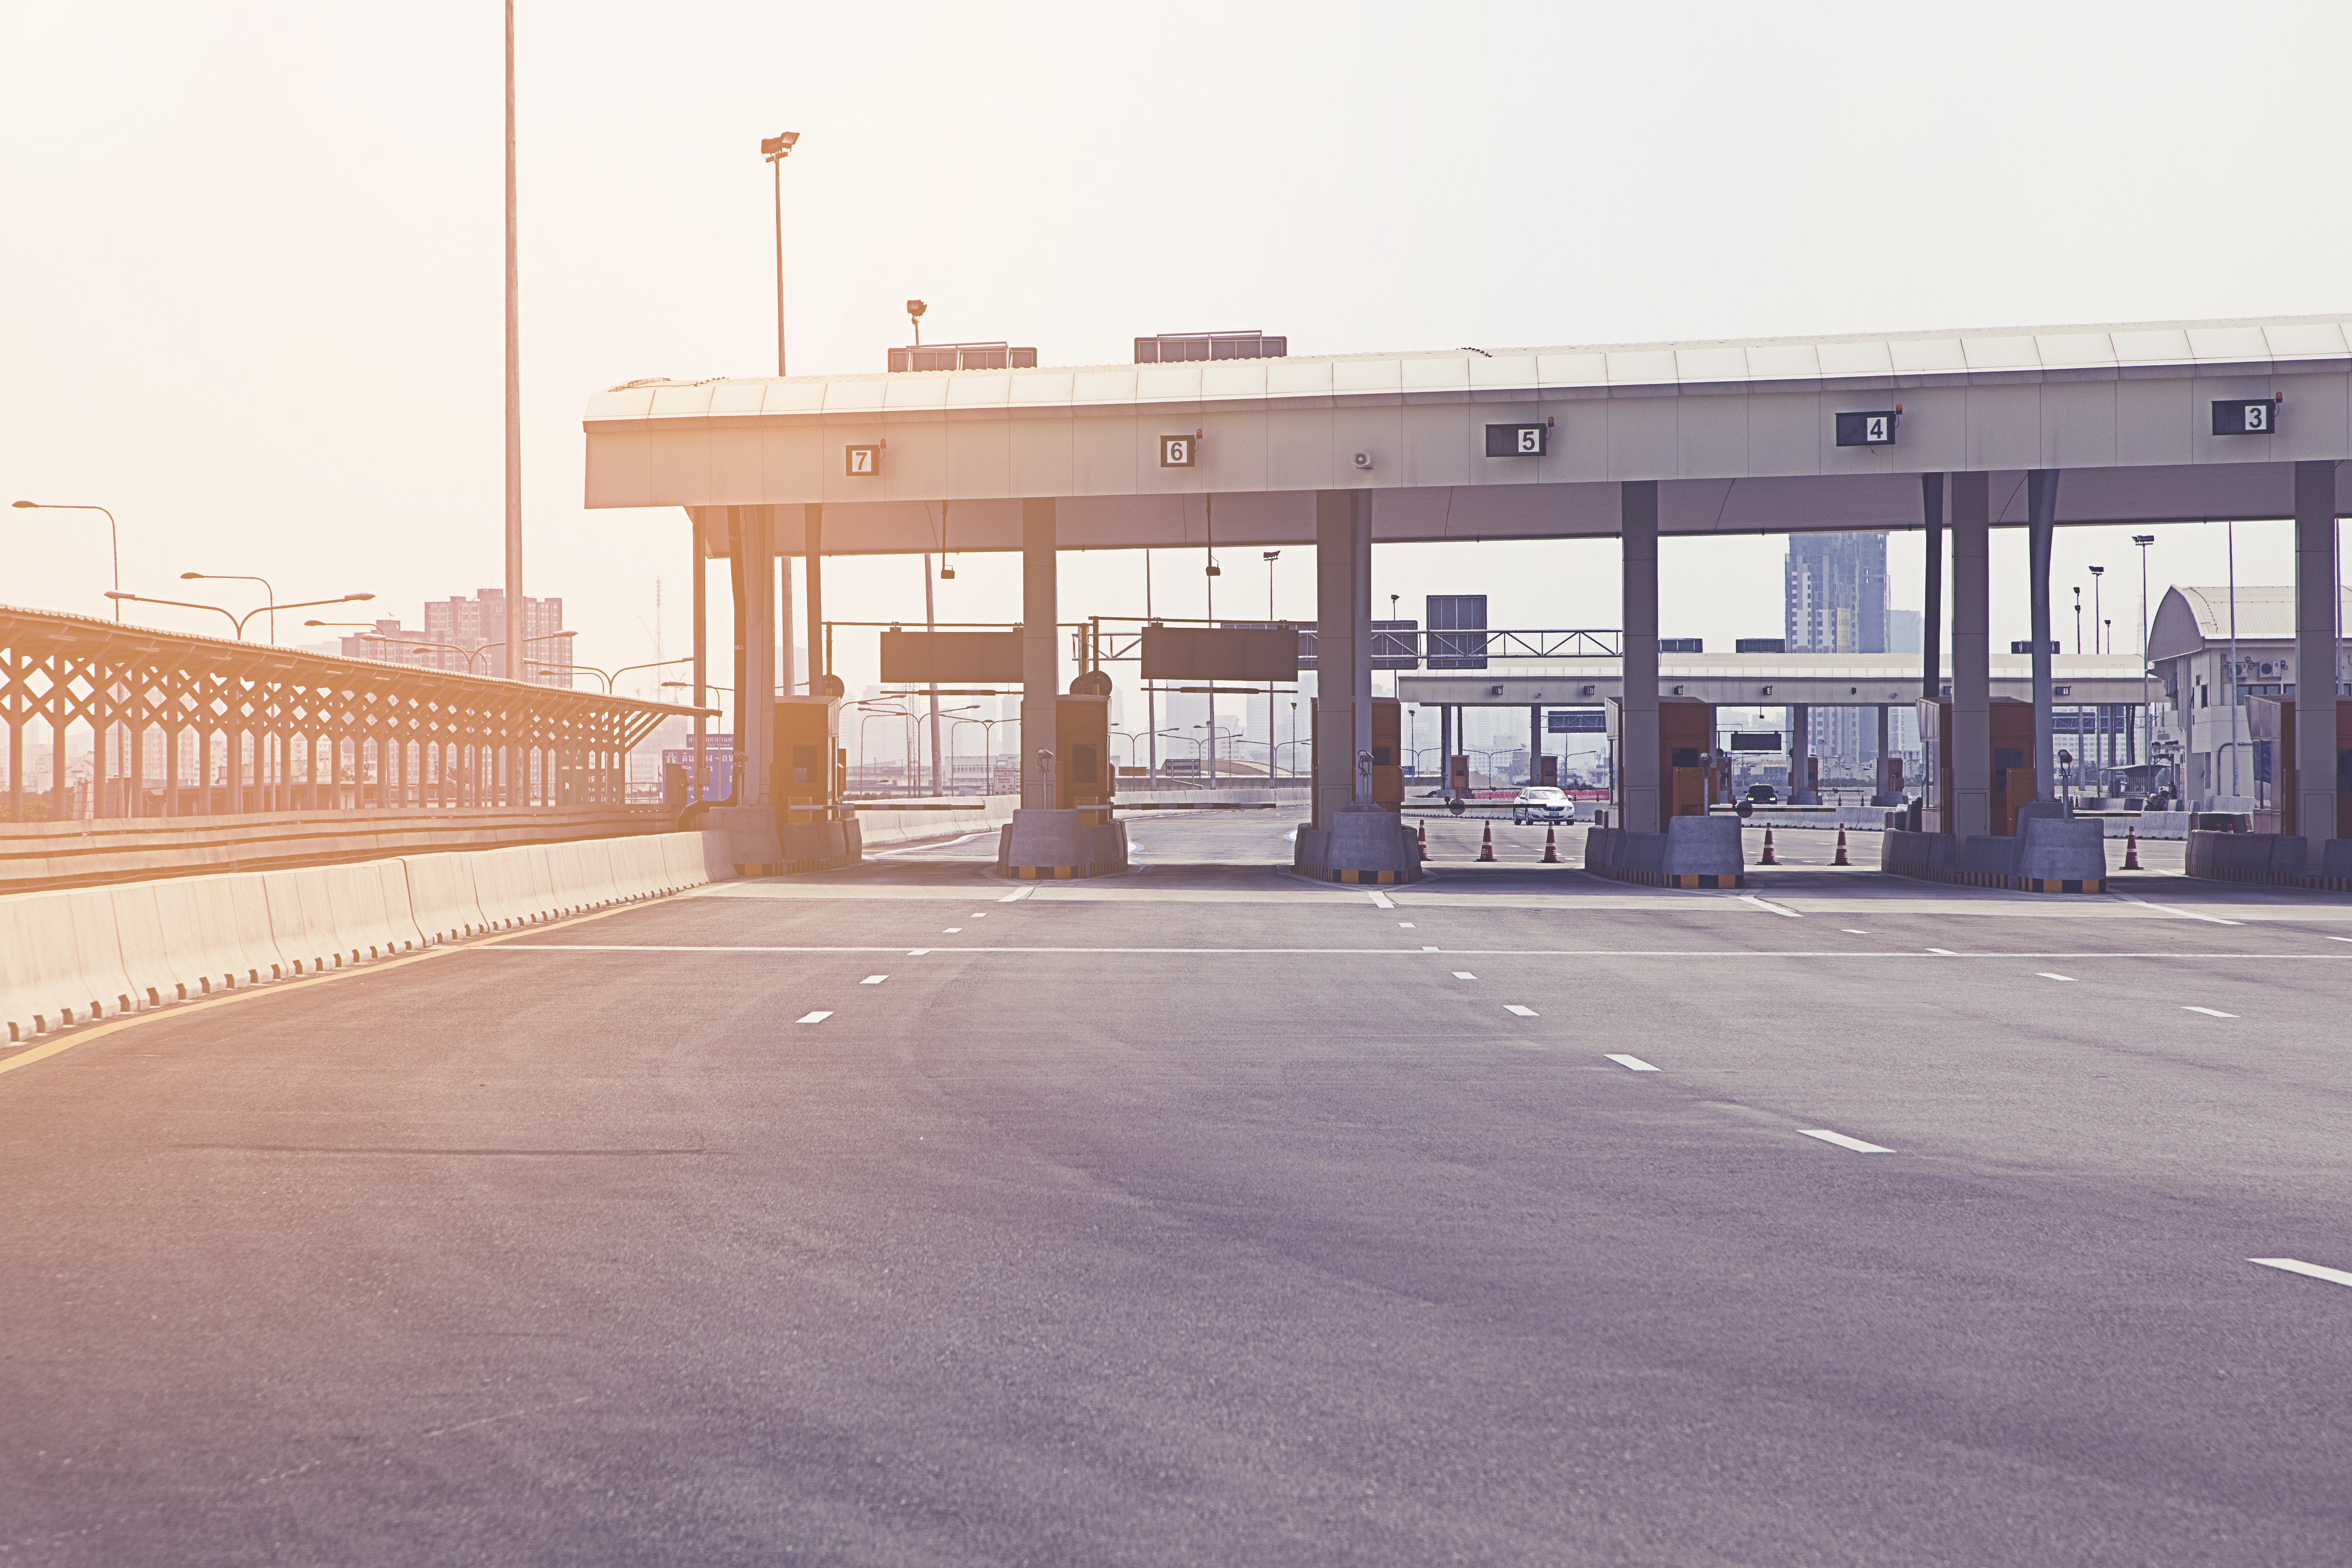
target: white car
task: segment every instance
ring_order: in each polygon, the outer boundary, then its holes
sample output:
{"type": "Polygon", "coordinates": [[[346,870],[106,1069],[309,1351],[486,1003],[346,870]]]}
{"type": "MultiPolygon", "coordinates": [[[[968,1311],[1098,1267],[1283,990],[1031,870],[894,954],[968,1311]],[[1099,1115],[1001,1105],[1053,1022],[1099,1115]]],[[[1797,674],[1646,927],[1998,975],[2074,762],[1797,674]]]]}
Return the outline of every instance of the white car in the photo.
{"type": "Polygon", "coordinates": [[[1575,803],[1562,789],[1551,786],[1531,786],[1522,790],[1513,802],[1512,819],[1515,824],[1571,824],[1576,820],[1575,803]]]}

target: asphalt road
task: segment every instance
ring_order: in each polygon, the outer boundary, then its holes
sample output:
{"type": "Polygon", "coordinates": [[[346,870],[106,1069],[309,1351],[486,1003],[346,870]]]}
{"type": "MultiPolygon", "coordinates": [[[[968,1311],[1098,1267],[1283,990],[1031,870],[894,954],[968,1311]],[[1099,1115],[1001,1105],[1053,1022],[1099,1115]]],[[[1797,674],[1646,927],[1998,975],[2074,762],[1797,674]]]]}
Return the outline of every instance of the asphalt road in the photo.
{"type": "Polygon", "coordinates": [[[2351,899],[2202,885],[2151,870],[2104,898],[2055,899],[1938,888],[1811,862],[1758,872],[1746,894],[1641,890],[1538,863],[1542,831],[1498,826],[1494,866],[1461,823],[1432,830],[1433,879],[1390,892],[1315,887],[1286,873],[1287,821],[1226,811],[1139,818],[1137,871],[1097,882],[1017,886],[988,874],[989,839],[903,851],[843,873],[738,884],[419,958],[156,1014],[0,1076],[0,1180],[10,1220],[0,1307],[0,1564],[2340,1564],[2352,1554],[2352,1287],[2249,1259],[2352,1270],[2351,899]]]}

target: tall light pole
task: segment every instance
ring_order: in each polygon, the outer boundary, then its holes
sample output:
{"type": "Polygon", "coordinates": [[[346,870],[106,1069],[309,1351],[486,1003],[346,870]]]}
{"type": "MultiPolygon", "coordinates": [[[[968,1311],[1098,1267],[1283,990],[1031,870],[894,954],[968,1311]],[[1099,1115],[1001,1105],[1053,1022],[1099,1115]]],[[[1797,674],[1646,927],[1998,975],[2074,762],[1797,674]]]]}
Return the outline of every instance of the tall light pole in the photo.
{"type": "Polygon", "coordinates": [[[2152,794],[2155,778],[2152,719],[2149,702],[2147,659],[2149,635],[2147,599],[2147,550],[2155,542],[2154,535],[2137,535],[2132,540],[2139,553],[2142,582],[2139,654],[2142,675],[2141,731],[2141,763],[2147,769],[2147,786],[2143,790],[2143,803],[2152,794]]]}
{"type": "Polygon", "coordinates": [[[773,188],[778,377],[786,375],[786,340],[782,247],[781,216],[781,163],[789,154],[799,138],[798,132],[787,132],[761,141],[761,153],[772,166],[773,188]]]}
{"type": "MultiPolygon", "coordinates": [[[[19,500],[11,503],[13,508],[20,510],[93,510],[102,511],[109,519],[113,589],[120,591],[119,532],[115,518],[110,510],[99,505],[85,503],[42,503],[27,500],[19,500]]],[[[118,599],[115,605],[116,619],[121,619],[121,602],[118,599]]]]}
{"type": "Polygon", "coordinates": [[[514,0],[505,0],[505,129],[504,150],[505,194],[505,456],[504,577],[507,678],[519,681],[525,679],[525,627],[523,612],[521,444],[520,386],[514,0]]]}

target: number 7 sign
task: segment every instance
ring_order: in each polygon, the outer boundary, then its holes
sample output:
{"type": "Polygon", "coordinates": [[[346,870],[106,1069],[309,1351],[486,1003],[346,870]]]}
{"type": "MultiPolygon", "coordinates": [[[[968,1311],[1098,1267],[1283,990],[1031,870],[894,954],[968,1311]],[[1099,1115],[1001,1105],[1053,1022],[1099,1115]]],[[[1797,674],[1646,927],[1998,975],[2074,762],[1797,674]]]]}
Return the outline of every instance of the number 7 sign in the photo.
{"type": "Polygon", "coordinates": [[[850,445],[845,447],[845,473],[852,477],[870,477],[878,474],[880,447],[877,445],[850,445]]]}

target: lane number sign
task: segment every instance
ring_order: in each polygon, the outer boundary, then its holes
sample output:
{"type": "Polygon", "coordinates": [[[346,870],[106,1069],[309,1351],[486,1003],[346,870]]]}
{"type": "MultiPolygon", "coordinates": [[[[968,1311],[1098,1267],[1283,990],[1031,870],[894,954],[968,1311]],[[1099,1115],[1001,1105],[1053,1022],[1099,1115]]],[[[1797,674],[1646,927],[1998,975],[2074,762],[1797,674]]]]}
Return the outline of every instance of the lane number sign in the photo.
{"type": "Polygon", "coordinates": [[[1489,458],[1543,455],[1547,452],[1550,426],[1546,423],[1489,425],[1486,426],[1486,456],[1489,458]]]}
{"type": "Polygon", "coordinates": [[[880,448],[878,445],[850,445],[845,447],[845,472],[851,477],[871,477],[878,474],[880,448]]]}
{"type": "Polygon", "coordinates": [[[1160,440],[1160,466],[1166,468],[1190,468],[1194,466],[1196,441],[1194,437],[1188,435],[1162,436],[1160,440]]]}
{"type": "Polygon", "coordinates": [[[2278,416],[2278,405],[2271,399],[2252,399],[2215,400],[2211,405],[2211,433],[2217,437],[2252,434],[2267,435],[2275,431],[2278,416]]]}
{"type": "Polygon", "coordinates": [[[1895,445],[1899,410],[1885,410],[1836,414],[1836,446],[1841,447],[1875,447],[1895,445]]]}

